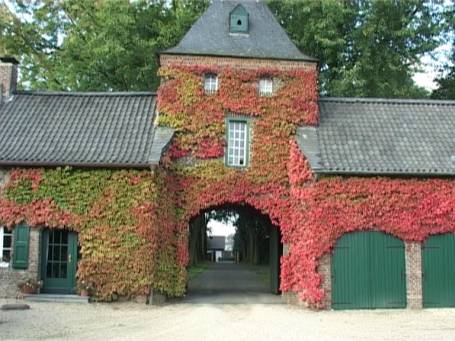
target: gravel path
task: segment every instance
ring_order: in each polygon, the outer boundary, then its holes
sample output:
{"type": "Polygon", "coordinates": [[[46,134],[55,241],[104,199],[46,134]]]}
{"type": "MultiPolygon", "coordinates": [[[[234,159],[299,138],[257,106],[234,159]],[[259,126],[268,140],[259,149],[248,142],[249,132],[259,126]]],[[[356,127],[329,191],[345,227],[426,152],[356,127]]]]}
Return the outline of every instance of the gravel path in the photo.
{"type": "Polygon", "coordinates": [[[205,271],[193,279],[189,281],[188,293],[184,301],[185,303],[212,304],[235,304],[246,303],[282,304],[281,296],[270,293],[270,283],[267,277],[267,269],[266,267],[229,263],[208,263],[205,271]],[[264,273],[266,278],[260,277],[260,272],[264,273]]]}
{"type": "MultiPolygon", "coordinates": [[[[94,304],[31,303],[31,309],[27,311],[0,311],[0,340],[65,339],[82,340],[234,340],[406,340],[455,340],[455,309],[447,309],[412,311],[406,310],[350,311],[331,311],[315,312],[285,305],[239,304],[234,305],[182,304],[175,304],[162,307],[151,307],[134,303],[94,304]]],[[[7,300],[0,300],[0,304],[5,304],[7,300]]]]}

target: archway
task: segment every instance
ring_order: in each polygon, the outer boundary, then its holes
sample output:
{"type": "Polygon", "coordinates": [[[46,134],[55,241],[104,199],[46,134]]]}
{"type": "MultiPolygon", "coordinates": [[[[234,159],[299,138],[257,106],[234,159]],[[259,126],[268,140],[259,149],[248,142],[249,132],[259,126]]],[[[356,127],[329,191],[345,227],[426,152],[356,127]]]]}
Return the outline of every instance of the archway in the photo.
{"type": "Polygon", "coordinates": [[[187,300],[226,303],[246,300],[250,302],[273,303],[280,303],[280,259],[283,252],[279,227],[273,225],[270,218],[253,207],[246,204],[228,204],[208,208],[204,210],[190,220],[188,241],[189,253],[187,300]]]}

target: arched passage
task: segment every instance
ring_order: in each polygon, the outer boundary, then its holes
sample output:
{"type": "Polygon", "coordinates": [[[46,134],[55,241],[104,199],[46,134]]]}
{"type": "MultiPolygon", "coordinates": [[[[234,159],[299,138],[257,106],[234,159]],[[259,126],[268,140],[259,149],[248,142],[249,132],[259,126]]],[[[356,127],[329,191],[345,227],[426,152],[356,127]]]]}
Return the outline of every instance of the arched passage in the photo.
{"type": "Polygon", "coordinates": [[[187,298],[212,298],[220,302],[231,302],[233,298],[244,299],[252,299],[259,298],[263,302],[279,302],[280,272],[280,259],[282,255],[281,233],[278,227],[272,224],[270,218],[253,207],[246,204],[229,204],[220,206],[211,207],[202,211],[191,219],[189,223],[189,236],[188,240],[189,256],[187,298]],[[222,226],[227,227],[224,233],[222,226]]]}

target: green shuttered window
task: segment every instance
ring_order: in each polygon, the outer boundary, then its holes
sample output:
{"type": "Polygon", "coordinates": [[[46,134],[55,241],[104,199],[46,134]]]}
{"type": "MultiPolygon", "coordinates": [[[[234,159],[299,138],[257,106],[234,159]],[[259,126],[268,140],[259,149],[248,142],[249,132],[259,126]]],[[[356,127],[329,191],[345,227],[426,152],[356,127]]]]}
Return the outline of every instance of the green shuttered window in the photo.
{"type": "Polygon", "coordinates": [[[22,224],[15,227],[14,230],[13,255],[13,261],[12,266],[16,269],[27,269],[28,265],[29,251],[30,229],[26,224],[22,224]]]}

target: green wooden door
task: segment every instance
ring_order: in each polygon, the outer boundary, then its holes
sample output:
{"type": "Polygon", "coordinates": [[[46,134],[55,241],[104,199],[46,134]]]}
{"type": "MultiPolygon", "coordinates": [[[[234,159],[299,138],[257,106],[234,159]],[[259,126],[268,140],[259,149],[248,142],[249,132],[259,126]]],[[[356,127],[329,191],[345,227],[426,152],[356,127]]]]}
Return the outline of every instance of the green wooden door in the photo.
{"type": "Polygon", "coordinates": [[[379,232],[356,232],[346,234],[337,242],[332,259],[332,308],[337,309],[363,309],[386,308],[401,308],[406,306],[406,288],[404,243],[396,237],[379,232]]]}
{"type": "Polygon", "coordinates": [[[43,287],[42,292],[47,293],[71,294],[75,292],[76,283],[77,253],[77,234],[68,231],[54,229],[56,230],[44,230],[42,236],[42,248],[41,275],[43,282],[43,287]]]}
{"type": "Polygon", "coordinates": [[[270,278],[271,292],[275,294],[280,294],[280,260],[283,252],[281,240],[281,236],[279,228],[271,225],[270,230],[270,242],[269,246],[270,254],[270,278]]]}
{"type": "Polygon", "coordinates": [[[443,234],[429,237],[423,245],[422,254],[423,296],[423,307],[455,307],[455,234],[443,234]]]}

